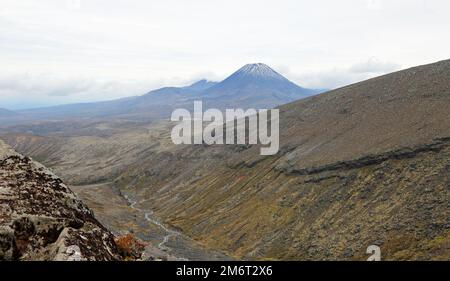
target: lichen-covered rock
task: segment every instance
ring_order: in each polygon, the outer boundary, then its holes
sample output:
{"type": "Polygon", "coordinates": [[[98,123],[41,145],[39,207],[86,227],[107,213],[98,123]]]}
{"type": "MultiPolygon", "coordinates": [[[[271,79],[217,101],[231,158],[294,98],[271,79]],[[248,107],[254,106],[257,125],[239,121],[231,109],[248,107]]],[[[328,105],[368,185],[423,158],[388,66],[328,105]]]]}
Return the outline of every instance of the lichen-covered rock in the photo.
{"type": "Polygon", "coordinates": [[[29,158],[18,154],[0,141],[0,260],[121,260],[113,235],[96,220],[93,214],[60,179],[43,166],[33,161],[29,158]]]}

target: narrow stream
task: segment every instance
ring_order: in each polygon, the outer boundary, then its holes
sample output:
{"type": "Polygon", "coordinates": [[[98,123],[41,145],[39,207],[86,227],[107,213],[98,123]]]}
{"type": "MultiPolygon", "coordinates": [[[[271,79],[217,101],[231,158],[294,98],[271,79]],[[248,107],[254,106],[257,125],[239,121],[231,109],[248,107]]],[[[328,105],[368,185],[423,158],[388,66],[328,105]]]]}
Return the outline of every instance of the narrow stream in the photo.
{"type": "MultiPolygon", "coordinates": [[[[166,246],[166,244],[170,239],[178,236],[182,236],[182,234],[174,230],[172,230],[168,228],[163,224],[159,221],[151,217],[153,215],[153,211],[148,211],[141,209],[135,206],[140,202],[138,202],[132,199],[127,195],[123,195],[123,196],[128,202],[131,208],[140,212],[144,213],[144,216],[145,220],[161,228],[166,234],[163,238],[163,241],[159,243],[157,247],[161,250],[167,252],[171,250],[170,248],[166,246]]],[[[188,259],[184,258],[180,258],[178,259],[187,261],[188,259]]]]}

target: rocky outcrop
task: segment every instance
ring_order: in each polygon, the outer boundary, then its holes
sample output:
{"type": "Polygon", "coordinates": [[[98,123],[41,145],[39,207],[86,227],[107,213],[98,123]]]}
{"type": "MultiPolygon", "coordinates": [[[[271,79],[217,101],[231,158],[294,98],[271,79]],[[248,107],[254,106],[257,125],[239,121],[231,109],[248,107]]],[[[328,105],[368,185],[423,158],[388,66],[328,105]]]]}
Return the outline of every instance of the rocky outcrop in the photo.
{"type": "Polygon", "coordinates": [[[417,157],[417,154],[431,151],[435,152],[439,152],[450,145],[450,137],[445,138],[439,138],[428,144],[418,145],[411,148],[403,148],[375,155],[368,155],[357,159],[345,161],[340,161],[321,166],[300,169],[296,169],[290,166],[288,161],[281,162],[276,168],[278,170],[287,174],[294,175],[310,175],[328,171],[347,170],[356,169],[371,165],[377,165],[388,160],[393,159],[398,160],[417,157]]]}
{"type": "Polygon", "coordinates": [[[121,259],[116,246],[113,235],[96,220],[93,214],[60,179],[43,166],[15,152],[0,141],[0,260],[117,260],[121,259]]]}
{"type": "MultiPolygon", "coordinates": [[[[45,136],[11,134],[2,138],[23,154],[30,155],[51,167],[69,183],[79,185],[108,182],[123,194],[132,194],[141,209],[151,211],[155,218],[212,249],[223,251],[237,259],[322,260],[367,260],[367,246],[376,245],[381,248],[383,260],[450,260],[450,254],[450,125],[450,60],[413,68],[341,88],[280,107],[280,153],[269,157],[261,156],[259,145],[241,146],[173,145],[170,139],[172,124],[163,122],[139,128],[115,123],[86,126],[69,126],[54,122],[15,129],[11,132],[42,132],[45,136]],[[114,137],[98,136],[98,128],[108,129],[114,137]],[[83,127],[83,134],[71,129],[83,127]],[[67,136],[61,141],[62,132],[67,136]]],[[[110,197],[96,195],[90,197],[104,203],[92,202],[90,206],[99,214],[104,210],[102,221],[118,230],[128,227],[112,209],[110,197]]],[[[148,236],[148,228],[134,228],[136,235],[148,236]]],[[[181,243],[172,239],[172,245],[181,243]]],[[[136,225],[149,225],[145,222],[136,225]]]]}
{"type": "Polygon", "coordinates": [[[370,245],[380,246],[383,260],[450,260],[450,147],[447,139],[439,139],[428,144],[395,150],[364,158],[340,162],[302,172],[286,172],[276,169],[272,159],[268,158],[250,168],[215,167],[214,173],[199,174],[197,179],[186,185],[172,186],[161,192],[159,200],[146,201],[149,206],[154,206],[158,217],[168,217],[165,222],[174,225],[190,236],[198,238],[204,244],[211,247],[218,247],[239,259],[312,260],[367,260],[366,250],[370,245]]]}
{"type": "Polygon", "coordinates": [[[154,210],[154,214],[166,223],[175,226],[208,247],[222,250],[239,259],[318,260],[367,260],[366,250],[371,245],[380,246],[383,260],[448,260],[450,256],[450,148],[449,144],[450,128],[450,60],[398,72],[338,89],[280,107],[280,153],[269,157],[262,157],[258,146],[186,146],[150,156],[144,154],[115,181],[120,189],[140,196],[146,207],[154,210]],[[167,176],[160,171],[171,172],[167,176]]]}

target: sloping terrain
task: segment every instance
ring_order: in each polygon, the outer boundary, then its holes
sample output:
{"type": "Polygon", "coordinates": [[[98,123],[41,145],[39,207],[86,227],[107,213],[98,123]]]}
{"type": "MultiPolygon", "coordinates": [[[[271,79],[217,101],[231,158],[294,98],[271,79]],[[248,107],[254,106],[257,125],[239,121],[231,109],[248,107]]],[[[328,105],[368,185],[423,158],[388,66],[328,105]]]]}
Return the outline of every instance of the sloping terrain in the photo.
{"type": "MultiPolygon", "coordinates": [[[[51,168],[67,182],[71,185],[79,185],[108,182],[117,177],[123,169],[136,161],[139,157],[152,155],[170,149],[174,146],[170,139],[170,131],[167,123],[146,125],[136,127],[129,124],[123,125],[113,123],[95,123],[85,129],[73,129],[71,135],[66,133],[72,131],[68,126],[65,131],[63,126],[58,126],[58,132],[52,127],[52,134],[12,133],[0,136],[3,140],[14,147],[17,151],[30,156],[51,168]],[[59,127],[63,132],[59,132],[59,127]]],[[[46,128],[38,128],[42,133],[46,128]]],[[[36,126],[32,127],[36,131],[36,126]]],[[[28,127],[24,127],[27,132],[28,127]]]]}
{"type": "Polygon", "coordinates": [[[0,141],[0,260],[121,260],[116,246],[113,235],[96,220],[91,212],[61,180],[44,167],[33,161],[16,153],[0,141]]]}
{"type": "MultiPolygon", "coordinates": [[[[289,173],[274,168],[277,158],[264,160],[251,167],[240,166],[234,167],[217,166],[213,164],[191,167],[177,175],[172,171],[173,180],[163,183],[156,177],[133,179],[135,170],[131,168],[127,184],[119,181],[119,186],[129,186],[129,192],[139,191],[140,198],[146,198],[145,205],[153,210],[169,224],[208,245],[228,251],[239,258],[260,259],[293,259],[297,260],[348,259],[364,259],[366,247],[373,244],[381,246],[384,259],[448,259],[450,250],[449,224],[450,184],[449,139],[442,139],[430,144],[402,150],[389,152],[379,155],[337,164],[332,167],[301,174],[289,173]]],[[[153,168],[149,168],[148,174],[152,174],[153,168]]]]}
{"type": "Polygon", "coordinates": [[[450,134],[450,60],[411,69],[377,78],[293,103],[280,108],[281,149],[279,154],[271,157],[261,157],[257,146],[193,146],[179,147],[159,157],[141,159],[117,180],[118,186],[147,200],[146,204],[168,223],[212,247],[218,247],[240,258],[309,259],[362,259],[369,244],[379,244],[385,259],[448,259],[449,249],[450,194],[448,140],[450,134]]]}
{"type": "Polygon", "coordinates": [[[192,108],[194,100],[202,99],[207,104],[222,109],[238,105],[243,108],[269,108],[312,95],[321,91],[302,88],[288,80],[264,64],[250,64],[244,66],[222,82],[218,83],[201,80],[189,86],[183,87],[166,87],[152,91],[144,95],[102,102],[73,104],[25,110],[20,110],[18,115],[2,115],[0,110],[0,127],[6,127],[10,125],[50,122],[54,125],[55,121],[80,120],[86,121],[119,119],[123,120],[152,121],[169,118],[173,110],[177,108],[192,108]]]}
{"type": "Polygon", "coordinates": [[[97,219],[117,236],[122,236],[134,232],[138,238],[149,242],[142,259],[195,260],[229,260],[228,256],[220,252],[207,249],[190,238],[174,230],[169,229],[162,225],[157,218],[153,219],[151,210],[140,206],[139,202],[135,201],[123,195],[109,180],[115,178],[129,165],[135,162],[139,155],[146,155],[155,154],[167,148],[166,142],[170,142],[167,136],[163,136],[157,131],[165,131],[154,126],[151,133],[146,130],[131,130],[126,133],[122,132],[112,136],[96,137],[79,136],[70,138],[34,136],[29,134],[9,135],[4,137],[8,142],[16,144],[16,149],[43,161],[48,165],[52,167],[54,172],[63,176],[64,180],[69,183],[70,187],[87,206],[95,211],[97,219]],[[147,142],[154,144],[149,146],[147,142]]]}
{"type": "Polygon", "coordinates": [[[300,87],[284,77],[265,64],[258,63],[256,64],[247,64],[221,82],[201,93],[200,97],[207,106],[221,109],[230,108],[271,108],[310,96],[318,93],[319,91],[300,87]]]}
{"type": "Polygon", "coordinates": [[[70,145],[49,146],[56,136],[45,136],[40,141],[32,142],[34,136],[14,134],[2,137],[21,152],[40,153],[44,163],[51,160],[51,166],[71,182],[87,184],[91,181],[111,181],[122,194],[131,195],[139,202],[139,208],[149,210],[170,228],[188,235],[208,248],[221,250],[237,258],[250,259],[291,259],[296,260],[365,259],[367,247],[374,244],[381,247],[383,260],[442,260],[450,258],[450,181],[449,177],[450,97],[450,61],[444,61],[383,76],[305,99],[280,107],[280,152],[272,157],[260,156],[258,145],[226,146],[172,146],[169,137],[171,125],[164,122],[142,126],[148,130],[112,131],[106,136],[83,136],[85,142],[72,145],[80,136],[63,138],[70,145]],[[81,155],[90,155],[93,162],[86,166],[81,155]],[[115,173],[108,173],[108,163],[115,163],[115,173]],[[154,132],[154,139],[147,138],[154,132]]]}

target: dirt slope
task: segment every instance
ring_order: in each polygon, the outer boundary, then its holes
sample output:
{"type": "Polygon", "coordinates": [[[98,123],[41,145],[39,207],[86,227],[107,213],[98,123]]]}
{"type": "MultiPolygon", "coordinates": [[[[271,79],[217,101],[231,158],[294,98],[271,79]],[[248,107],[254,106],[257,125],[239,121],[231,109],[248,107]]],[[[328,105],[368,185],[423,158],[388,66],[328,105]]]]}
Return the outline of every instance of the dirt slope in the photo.
{"type": "Polygon", "coordinates": [[[154,215],[173,228],[190,236],[207,247],[222,250],[237,258],[260,259],[306,259],[310,260],[335,259],[366,259],[365,250],[372,243],[381,246],[383,259],[407,260],[424,259],[448,259],[450,251],[450,181],[449,177],[450,97],[450,61],[444,61],[383,76],[280,107],[280,153],[270,157],[259,156],[259,146],[169,146],[170,125],[159,124],[156,130],[158,142],[141,143],[147,138],[142,134],[117,134],[111,137],[102,137],[101,146],[92,142],[78,142],[78,146],[64,145],[56,152],[44,149],[46,142],[40,142],[42,150],[31,145],[30,138],[21,138],[11,135],[6,138],[9,143],[29,151],[47,151],[47,156],[62,175],[74,182],[86,182],[90,179],[114,181],[115,187],[127,194],[133,194],[143,208],[154,211],[154,215]],[[77,151],[93,156],[92,168],[85,168],[77,151]],[[115,173],[104,172],[108,163],[114,163],[115,173]]]}
{"type": "Polygon", "coordinates": [[[363,259],[368,246],[374,244],[381,246],[385,259],[448,259],[450,238],[449,148],[450,126],[450,60],[399,72],[353,85],[281,107],[281,149],[279,154],[272,157],[260,157],[258,146],[216,146],[212,147],[196,146],[179,147],[168,152],[141,159],[118,178],[117,183],[120,188],[138,193],[168,223],[212,247],[218,247],[240,258],[275,259],[363,259]]]}

